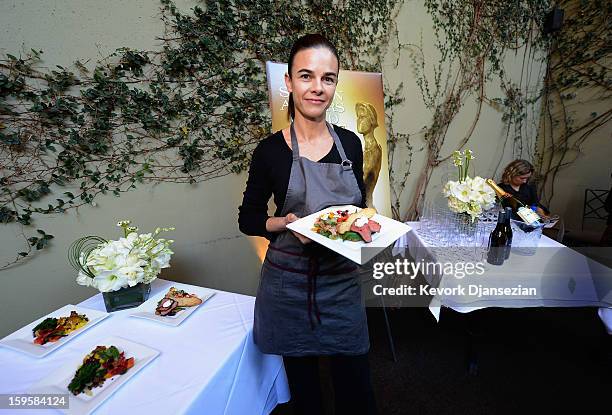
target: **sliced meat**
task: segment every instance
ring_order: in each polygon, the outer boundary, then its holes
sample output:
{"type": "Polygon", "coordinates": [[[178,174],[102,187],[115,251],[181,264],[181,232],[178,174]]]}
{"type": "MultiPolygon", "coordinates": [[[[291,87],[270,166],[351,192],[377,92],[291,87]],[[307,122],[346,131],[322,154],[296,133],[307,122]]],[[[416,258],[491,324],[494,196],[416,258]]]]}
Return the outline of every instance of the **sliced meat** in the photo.
{"type": "Polygon", "coordinates": [[[372,233],[380,232],[381,226],[379,223],[373,220],[369,220],[368,223],[368,225],[372,233]]]}
{"type": "Polygon", "coordinates": [[[357,226],[353,223],[350,228],[350,230],[359,234],[366,243],[367,243],[372,241],[371,232],[369,227],[367,223],[364,225],[360,227],[357,226]]]}
{"type": "Polygon", "coordinates": [[[174,299],[164,298],[159,303],[159,304],[156,309],[156,314],[164,316],[171,312],[172,310],[178,306],[178,302],[174,299]]]}

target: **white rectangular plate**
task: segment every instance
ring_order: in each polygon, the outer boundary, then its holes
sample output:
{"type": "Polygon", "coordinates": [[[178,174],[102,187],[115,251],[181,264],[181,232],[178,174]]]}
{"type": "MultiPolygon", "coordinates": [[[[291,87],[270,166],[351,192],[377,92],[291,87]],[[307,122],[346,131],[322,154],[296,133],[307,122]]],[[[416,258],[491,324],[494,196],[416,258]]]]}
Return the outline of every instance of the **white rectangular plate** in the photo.
{"type": "Polygon", "coordinates": [[[330,211],[343,210],[355,211],[360,208],[350,205],[344,206],[335,206],[327,208],[300,219],[287,225],[287,228],[301,234],[359,264],[362,265],[371,259],[402,236],[411,230],[411,226],[376,213],[371,219],[377,222],[381,225],[381,231],[372,235],[372,242],[368,243],[361,241],[357,242],[351,241],[344,241],[340,239],[332,240],[312,230],[316,219],[321,215],[330,211]]]}
{"type": "Polygon", "coordinates": [[[148,364],[158,356],[160,352],[147,346],[130,341],[120,337],[110,337],[92,345],[74,360],[56,370],[31,388],[28,393],[62,394],[69,393],[69,409],[63,409],[64,413],[75,414],[88,414],[92,412],[100,405],[148,364]],[[118,375],[106,380],[102,386],[93,389],[91,397],[84,393],[74,396],[68,391],[67,387],[82,362],[84,357],[99,345],[110,346],[115,345],[121,352],[125,352],[125,358],[135,357],[134,366],[123,375],[118,375]]]}
{"type": "MultiPolygon", "coordinates": [[[[173,316],[163,316],[155,314],[155,310],[159,301],[163,298],[167,292],[167,290],[157,295],[138,307],[137,311],[129,315],[132,317],[141,318],[155,321],[170,326],[178,326],[188,317],[199,308],[209,299],[214,296],[216,292],[205,288],[190,288],[185,290],[187,293],[197,295],[202,301],[202,303],[196,306],[186,308],[173,316]]],[[[181,289],[178,285],[176,289],[181,289]]]]}
{"type": "Polygon", "coordinates": [[[89,329],[110,315],[108,313],[73,305],[67,305],[31,323],[8,336],[0,340],[0,345],[25,353],[34,357],[41,358],[56,350],[72,339],[89,329]],[[71,311],[75,311],[80,314],[84,314],[88,317],[89,321],[86,325],[55,342],[50,342],[43,345],[38,345],[33,342],[34,338],[32,334],[32,329],[46,318],[52,317],[56,318],[61,317],[68,317],[71,311]]]}

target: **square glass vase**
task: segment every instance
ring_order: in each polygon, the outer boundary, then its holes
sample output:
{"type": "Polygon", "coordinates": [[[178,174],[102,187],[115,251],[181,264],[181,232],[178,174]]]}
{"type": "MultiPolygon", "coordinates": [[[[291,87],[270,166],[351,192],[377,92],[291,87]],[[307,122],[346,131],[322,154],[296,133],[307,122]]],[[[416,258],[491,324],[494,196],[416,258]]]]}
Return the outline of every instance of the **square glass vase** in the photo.
{"type": "Polygon", "coordinates": [[[134,286],[122,288],[116,291],[106,292],[102,293],[107,312],[112,312],[137,307],[146,301],[149,297],[151,289],[150,284],[140,283],[134,286]]]}

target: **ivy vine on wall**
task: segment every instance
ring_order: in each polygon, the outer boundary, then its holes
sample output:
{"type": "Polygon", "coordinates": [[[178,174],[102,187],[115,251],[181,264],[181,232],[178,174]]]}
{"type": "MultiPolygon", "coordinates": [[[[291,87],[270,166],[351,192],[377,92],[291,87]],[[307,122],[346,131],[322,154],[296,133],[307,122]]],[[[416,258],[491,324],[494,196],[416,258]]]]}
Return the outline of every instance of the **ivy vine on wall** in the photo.
{"type": "MultiPolygon", "coordinates": [[[[600,0],[565,0],[558,2],[557,6],[564,10],[564,21],[560,31],[551,35],[551,45],[547,61],[547,69],[544,80],[542,122],[537,145],[537,155],[536,162],[542,200],[549,206],[555,193],[556,177],[561,170],[568,168],[583,154],[583,148],[586,142],[593,137],[593,133],[609,126],[612,119],[612,80],[610,64],[610,57],[612,53],[610,23],[612,16],[612,2],[600,0]]],[[[611,172],[607,170],[602,172],[606,176],[611,172]]]]}
{"type": "MultiPolygon", "coordinates": [[[[250,162],[250,153],[258,141],[269,133],[270,127],[264,65],[266,60],[285,61],[294,40],[307,32],[325,33],[338,47],[343,69],[379,71],[393,21],[392,15],[400,0],[308,1],[250,1],[242,0],[205,2],[188,12],[182,12],[169,0],[160,0],[164,33],[159,38],[161,45],[157,50],[138,50],[125,46],[89,68],[77,59],[71,68],[59,66],[51,70],[42,69],[43,51],[32,50],[19,56],[8,55],[0,60],[0,222],[34,226],[40,217],[91,204],[102,194],[120,195],[144,182],[196,183],[244,170],[250,162]]],[[[34,249],[43,249],[53,237],[39,228],[34,235],[24,235],[26,248],[4,266],[9,266],[30,255],[34,249]]]]}
{"type": "MultiPolygon", "coordinates": [[[[609,24],[612,13],[612,4],[603,0],[563,0],[558,2],[535,0],[506,1],[500,0],[467,0],[451,2],[443,0],[425,0],[425,6],[432,19],[439,59],[433,62],[424,54],[422,43],[401,44],[399,49],[408,51],[412,58],[414,75],[425,105],[432,113],[432,122],[417,133],[392,135],[394,142],[390,143],[390,161],[396,148],[405,148],[407,158],[403,166],[391,172],[391,180],[394,212],[399,212],[400,200],[412,167],[413,157],[424,151],[425,164],[419,173],[416,187],[412,189],[404,218],[410,220],[418,217],[433,170],[448,159],[453,149],[443,155],[441,149],[448,136],[450,126],[464,104],[475,99],[477,106],[470,126],[461,138],[456,149],[460,149],[468,143],[480,118],[483,105],[488,105],[500,111],[504,130],[503,148],[510,144],[513,157],[532,159],[536,167],[535,178],[543,200],[549,205],[555,191],[555,177],[560,170],[569,167],[582,153],[582,147],[593,133],[608,126],[612,118],[610,103],[612,81],[609,64],[611,48],[609,24]],[[564,24],[559,32],[545,33],[544,26],[546,17],[554,5],[565,11],[564,24]],[[521,61],[520,76],[511,78],[506,68],[508,61],[521,61]],[[486,86],[490,83],[501,86],[502,96],[486,96],[486,86]],[[603,107],[601,112],[586,110],[597,106],[603,107]],[[532,89],[541,80],[541,88],[532,89]]],[[[494,172],[500,169],[502,153],[494,172]]]]}
{"type": "MultiPolygon", "coordinates": [[[[413,153],[424,151],[425,162],[420,172],[414,189],[412,189],[404,219],[413,220],[418,217],[433,170],[448,159],[454,149],[443,155],[441,150],[449,134],[449,127],[467,101],[476,100],[476,110],[469,127],[462,135],[455,149],[461,149],[468,143],[478,123],[483,105],[491,105],[503,113],[502,120],[506,125],[506,140],[513,139],[515,155],[527,157],[534,146],[537,125],[526,125],[527,111],[536,111],[539,92],[528,91],[527,73],[522,73],[518,81],[511,79],[504,62],[510,54],[523,53],[522,71],[527,71],[540,56],[545,56],[549,41],[541,35],[544,18],[550,7],[549,1],[533,0],[524,0],[509,2],[502,0],[475,0],[465,1],[425,0],[425,7],[432,18],[435,37],[435,46],[440,55],[439,59],[431,63],[425,54],[421,43],[402,44],[401,49],[409,51],[413,64],[413,73],[425,105],[432,113],[432,122],[416,134],[412,134],[408,139],[409,158],[407,165],[411,166],[413,153]],[[493,82],[501,86],[505,96],[487,96],[485,86],[493,82]],[[414,143],[422,139],[422,144],[414,143]]],[[[401,178],[393,190],[395,209],[399,209],[400,196],[405,189],[407,175],[393,174],[401,178]]]]}

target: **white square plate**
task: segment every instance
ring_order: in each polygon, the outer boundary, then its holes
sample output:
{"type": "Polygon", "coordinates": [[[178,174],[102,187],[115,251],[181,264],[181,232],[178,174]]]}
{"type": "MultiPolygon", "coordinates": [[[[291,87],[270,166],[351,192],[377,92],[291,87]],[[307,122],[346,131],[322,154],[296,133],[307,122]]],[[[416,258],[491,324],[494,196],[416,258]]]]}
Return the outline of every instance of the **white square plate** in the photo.
{"type": "Polygon", "coordinates": [[[361,241],[357,242],[353,241],[344,241],[340,239],[333,240],[322,235],[312,230],[315,222],[318,217],[325,213],[338,210],[345,210],[354,211],[360,208],[350,205],[345,206],[333,206],[307,216],[287,225],[287,228],[301,234],[359,264],[362,265],[371,259],[402,236],[411,230],[411,227],[406,224],[378,214],[375,214],[371,219],[379,223],[382,226],[380,232],[372,234],[372,242],[368,243],[361,241]]]}
{"type": "MultiPolygon", "coordinates": [[[[178,326],[197,309],[204,305],[205,302],[216,294],[215,291],[203,288],[190,288],[185,290],[188,293],[197,295],[202,301],[202,303],[196,306],[190,307],[180,311],[175,316],[163,316],[155,314],[155,312],[158,302],[167,294],[168,289],[161,293],[150,299],[139,307],[136,312],[129,315],[132,317],[141,318],[155,321],[170,326],[178,326]]],[[[180,286],[176,286],[177,289],[181,289],[180,286]]]]}
{"type": "Polygon", "coordinates": [[[74,360],[63,366],[33,386],[28,392],[32,394],[69,394],[69,409],[63,409],[63,413],[76,414],[88,414],[92,412],[100,405],[148,364],[158,356],[160,352],[147,346],[130,341],[120,337],[111,337],[93,344],[74,360]],[[135,357],[134,366],[124,374],[115,376],[106,380],[102,386],[92,389],[92,396],[82,393],[77,396],[72,395],[67,388],[81,364],[84,357],[99,345],[110,346],[116,346],[120,352],[125,352],[125,358],[135,357]]]}
{"type": "Polygon", "coordinates": [[[31,323],[8,336],[0,340],[0,345],[25,353],[34,357],[41,358],[56,350],[72,339],[89,329],[110,315],[108,313],[100,311],[72,305],[67,305],[31,323]],[[32,334],[32,329],[46,318],[52,317],[56,318],[69,316],[71,311],[75,311],[79,314],[85,314],[90,321],[84,326],[55,342],[49,342],[43,345],[38,345],[33,342],[34,338],[32,334]]]}

